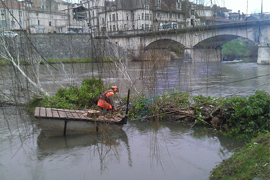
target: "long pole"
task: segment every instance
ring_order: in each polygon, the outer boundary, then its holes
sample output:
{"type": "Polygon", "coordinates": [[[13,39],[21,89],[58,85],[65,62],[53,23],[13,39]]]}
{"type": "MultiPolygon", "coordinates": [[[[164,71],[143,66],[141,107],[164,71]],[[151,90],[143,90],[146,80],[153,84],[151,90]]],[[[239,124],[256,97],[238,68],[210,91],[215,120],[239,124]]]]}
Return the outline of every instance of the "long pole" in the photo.
{"type": "Polygon", "coordinates": [[[128,89],[127,103],[126,110],[126,116],[128,114],[129,108],[128,109],[129,103],[129,99],[130,93],[130,89],[128,89]]]}

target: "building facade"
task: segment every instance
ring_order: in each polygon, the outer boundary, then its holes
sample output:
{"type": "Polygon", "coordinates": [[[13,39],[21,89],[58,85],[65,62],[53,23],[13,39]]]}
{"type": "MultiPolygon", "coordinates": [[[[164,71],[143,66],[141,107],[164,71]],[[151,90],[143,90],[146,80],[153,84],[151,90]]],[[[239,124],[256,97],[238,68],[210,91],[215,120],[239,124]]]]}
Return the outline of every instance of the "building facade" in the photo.
{"type": "Polygon", "coordinates": [[[0,1],[0,30],[12,30],[16,31],[23,30],[32,33],[64,33],[67,31],[73,31],[77,33],[90,33],[94,36],[133,34],[174,29],[178,29],[197,26],[206,25],[216,22],[223,23],[222,19],[235,20],[238,14],[233,14],[226,8],[221,8],[216,6],[208,7],[199,4],[195,4],[187,0],[83,0],[78,4],[73,4],[65,2],[61,0],[27,0],[23,1],[11,0],[0,1]]]}

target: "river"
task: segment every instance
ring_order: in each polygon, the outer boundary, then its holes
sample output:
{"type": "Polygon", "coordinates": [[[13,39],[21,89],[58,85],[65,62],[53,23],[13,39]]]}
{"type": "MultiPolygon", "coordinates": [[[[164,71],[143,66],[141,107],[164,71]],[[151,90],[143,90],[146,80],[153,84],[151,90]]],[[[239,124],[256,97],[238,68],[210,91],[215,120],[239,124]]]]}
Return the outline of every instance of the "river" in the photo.
{"type": "MultiPolygon", "coordinates": [[[[27,114],[22,108],[8,107],[0,107],[0,179],[7,180],[48,180],[55,179],[72,180],[76,179],[111,180],[121,179],[138,180],[144,179],[151,180],[177,179],[194,180],[203,180],[208,178],[212,169],[243,146],[243,142],[222,135],[217,131],[207,127],[203,128],[197,127],[191,128],[178,123],[163,123],[157,124],[128,122],[120,132],[61,137],[44,138],[41,131],[32,116],[27,114]]],[[[187,92],[193,95],[201,94],[209,96],[216,96],[247,95],[252,94],[258,89],[270,92],[269,83],[270,66],[260,66],[253,62],[240,61],[216,63],[195,63],[174,61],[153,63],[147,62],[128,62],[125,66],[116,68],[110,63],[101,66],[97,64],[70,64],[73,76],[65,76],[61,73],[52,72],[58,76],[54,81],[60,84],[72,83],[80,84],[83,78],[100,77],[106,82],[115,84],[120,87],[120,96],[125,96],[128,88],[133,85],[132,94],[143,92],[155,96],[163,92],[177,90],[183,92],[187,92]],[[122,67],[129,73],[125,75],[120,72],[122,67]],[[131,78],[128,80],[127,75],[131,78]]],[[[50,94],[54,94],[59,87],[53,84],[48,75],[43,73],[41,83],[50,94]]],[[[0,71],[8,70],[5,68],[0,71]]]]}

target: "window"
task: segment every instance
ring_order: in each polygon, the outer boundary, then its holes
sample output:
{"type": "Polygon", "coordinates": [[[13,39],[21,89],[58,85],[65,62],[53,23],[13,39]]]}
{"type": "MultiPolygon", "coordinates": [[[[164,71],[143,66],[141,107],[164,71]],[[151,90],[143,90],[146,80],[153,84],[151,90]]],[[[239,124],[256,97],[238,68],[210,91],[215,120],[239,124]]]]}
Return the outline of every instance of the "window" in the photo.
{"type": "Polygon", "coordinates": [[[194,19],[191,19],[191,25],[194,26],[195,24],[194,23],[194,19]]]}
{"type": "Polygon", "coordinates": [[[160,17],[160,13],[157,13],[157,17],[160,17]]]}
{"type": "Polygon", "coordinates": [[[15,21],[12,20],[11,23],[11,29],[14,29],[15,27],[15,21]]]}
{"type": "Polygon", "coordinates": [[[161,7],[161,0],[156,0],[156,7],[161,7]]]}
{"type": "Polygon", "coordinates": [[[1,20],[1,26],[3,27],[7,27],[7,25],[6,20],[1,20]]]}
{"type": "Polygon", "coordinates": [[[116,19],[118,22],[118,13],[116,13],[116,19]]]}
{"type": "Polygon", "coordinates": [[[178,15],[178,19],[182,18],[181,17],[179,12],[178,15]]]}
{"type": "Polygon", "coordinates": [[[116,28],[114,24],[113,27],[113,31],[116,31],[116,28]]]}
{"type": "Polygon", "coordinates": [[[152,19],[152,14],[149,14],[149,17],[151,21],[152,19]]]}
{"type": "Polygon", "coordinates": [[[149,9],[149,5],[147,4],[145,4],[145,9],[149,9]]]}
{"type": "Polygon", "coordinates": [[[138,15],[138,20],[140,20],[140,15],[138,15]]]}
{"type": "Polygon", "coordinates": [[[149,24],[145,24],[145,30],[149,31],[149,24]]]}
{"type": "Polygon", "coordinates": [[[43,3],[41,6],[41,9],[46,9],[46,7],[43,3]]]}
{"type": "Polygon", "coordinates": [[[112,21],[115,21],[115,14],[113,14],[112,17],[112,21]]]}
{"type": "Polygon", "coordinates": [[[144,30],[144,24],[142,24],[142,30],[144,30]]]}
{"type": "Polygon", "coordinates": [[[145,20],[149,20],[149,13],[145,13],[145,20]]]}
{"type": "Polygon", "coordinates": [[[177,9],[181,9],[181,1],[180,0],[176,0],[176,7],[177,9]]]}
{"type": "Polygon", "coordinates": [[[37,25],[40,25],[40,20],[37,20],[37,25]]]}
{"type": "Polygon", "coordinates": [[[142,21],[144,18],[144,13],[142,13],[142,21]]]}
{"type": "Polygon", "coordinates": [[[5,14],[5,10],[1,10],[1,15],[4,16],[5,14]]]}
{"type": "Polygon", "coordinates": [[[111,15],[109,15],[109,19],[111,22],[111,15]]]}
{"type": "Polygon", "coordinates": [[[17,12],[19,13],[19,17],[22,17],[22,11],[17,12]]]}
{"type": "Polygon", "coordinates": [[[51,26],[51,21],[49,21],[49,26],[51,26]]]}
{"type": "Polygon", "coordinates": [[[127,13],[126,16],[126,20],[129,20],[129,17],[127,13]]]}

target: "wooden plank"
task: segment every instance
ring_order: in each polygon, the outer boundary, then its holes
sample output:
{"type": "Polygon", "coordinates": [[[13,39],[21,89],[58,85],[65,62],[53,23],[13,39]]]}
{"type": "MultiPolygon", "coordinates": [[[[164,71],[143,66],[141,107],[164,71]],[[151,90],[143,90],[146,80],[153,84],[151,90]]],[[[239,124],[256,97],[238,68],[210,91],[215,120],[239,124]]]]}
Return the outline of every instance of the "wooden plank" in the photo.
{"type": "Polygon", "coordinates": [[[74,119],[74,118],[71,112],[69,111],[64,112],[66,113],[68,119],[74,119]]]}
{"type": "Polygon", "coordinates": [[[52,118],[53,117],[52,110],[51,108],[46,108],[47,119],[48,118],[52,118]]]}
{"type": "Polygon", "coordinates": [[[40,117],[45,117],[46,119],[46,108],[42,107],[40,109],[40,117]]]}
{"type": "Polygon", "coordinates": [[[35,110],[34,116],[37,117],[39,117],[40,113],[40,107],[36,107],[35,110]]]}
{"type": "Polygon", "coordinates": [[[58,118],[56,119],[60,118],[60,117],[57,110],[56,109],[52,109],[52,114],[53,118],[58,118]]]}
{"type": "Polygon", "coordinates": [[[81,119],[77,112],[71,112],[74,118],[77,119],[81,119]]]}
{"type": "Polygon", "coordinates": [[[79,115],[80,119],[85,120],[93,120],[83,115],[83,113],[78,112],[77,114],[79,115]]]}
{"type": "Polygon", "coordinates": [[[59,116],[59,118],[63,119],[67,119],[67,116],[65,112],[61,110],[57,109],[59,116]]]}

